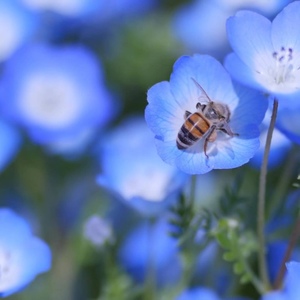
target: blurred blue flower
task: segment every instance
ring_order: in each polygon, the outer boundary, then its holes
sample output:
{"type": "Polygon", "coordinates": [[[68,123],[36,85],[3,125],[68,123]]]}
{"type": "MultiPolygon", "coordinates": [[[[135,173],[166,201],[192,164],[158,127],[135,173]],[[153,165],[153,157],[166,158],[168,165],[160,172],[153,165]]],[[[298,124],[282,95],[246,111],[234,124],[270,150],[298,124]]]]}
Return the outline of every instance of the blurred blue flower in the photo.
{"type": "Polygon", "coordinates": [[[61,14],[66,16],[73,17],[80,16],[85,14],[90,13],[97,9],[101,8],[105,2],[97,0],[98,1],[92,0],[19,0],[25,5],[29,8],[33,10],[46,11],[50,11],[61,14]]]}
{"type": "MultiPolygon", "coordinates": [[[[184,172],[192,174],[199,174],[208,172],[213,169],[226,169],[238,167],[248,162],[255,153],[259,146],[259,132],[258,128],[263,118],[267,108],[267,101],[260,92],[247,89],[232,82],[228,74],[218,61],[209,56],[196,55],[191,57],[183,56],[176,62],[169,82],[162,82],[155,85],[148,91],[148,104],[146,108],[145,115],[148,125],[156,135],[156,144],[159,154],[164,161],[177,167],[184,172]],[[216,122],[223,122],[216,135],[205,136],[214,125],[208,122],[203,122],[200,113],[192,120],[185,121],[188,115],[209,107],[207,103],[220,103],[221,107],[211,109],[209,117],[216,122]],[[196,139],[196,135],[201,136],[199,128],[194,135],[181,130],[183,124],[190,126],[198,118],[203,125],[204,138],[196,139]],[[178,135],[180,131],[187,136],[187,142],[192,145],[185,149],[180,149],[178,145],[178,135]],[[206,143],[208,148],[205,154],[206,143]],[[216,139],[209,142],[212,137],[216,139]]],[[[196,132],[195,128],[190,131],[196,132]]]]}
{"type": "MultiPolygon", "coordinates": [[[[268,169],[274,168],[280,165],[287,156],[290,149],[291,149],[292,145],[291,141],[282,133],[276,128],[274,128],[269,156],[268,163],[268,169]]],[[[250,161],[251,165],[256,168],[260,168],[263,160],[265,146],[267,134],[268,125],[270,121],[271,116],[271,112],[268,110],[261,126],[262,128],[260,138],[260,147],[253,157],[250,161]]]]}
{"type": "Polygon", "coordinates": [[[299,283],[300,279],[300,263],[293,261],[290,262],[286,264],[287,272],[284,289],[280,291],[274,291],[267,294],[262,297],[262,300],[299,300],[300,298],[300,287],[299,283]]]}
{"type": "Polygon", "coordinates": [[[289,97],[289,101],[284,105],[280,105],[278,111],[276,122],[276,127],[291,141],[295,143],[300,144],[300,128],[299,124],[300,116],[300,105],[299,96],[294,96],[296,97],[289,97]]]}
{"type": "Polygon", "coordinates": [[[175,36],[184,44],[186,48],[194,52],[198,52],[207,53],[216,57],[222,57],[225,53],[229,52],[229,46],[227,41],[225,25],[226,21],[230,14],[230,13],[225,10],[217,3],[219,1],[207,1],[197,0],[180,7],[175,13],[173,23],[173,31],[175,36]]]}
{"type": "Polygon", "coordinates": [[[7,208],[2,208],[0,211],[0,272],[1,276],[0,287],[0,296],[5,297],[21,290],[35,278],[39,274],[48,271],[51,266],[51,252],[47,244],[38,238],[33,236],[29,227],[25,220],[18,216],[11,210],[7,208]]]}
{"type": "MultiPolygon", "coordinates": [[[[104,0],[35,0],[19,0],[25,5],[29,8],[35,10],[42,12],[53,12],[61,15],[67,17],[75,18],[88,17],[97,17],[104,20],[108,20],[114,18],[136,15],[145,12],[154,7],[158,0],[112,0],[108,1],[104,0]]],[[[88,22],[90,20],[84,19],[88,22]]]]}
{"type": "Polygon", "coordinates": [[[134,117],[126,120],[122,123],[113,131],[109,133],[104,139],[100,155],[100,159],[102,170],[97,180],[100,185],[106,187],[118,197],[124,200],[130,205],[142,213],[148,215],[153,215],[158,213],[168,206],[171,201],[175,200],[188,177],[177,169],[164,163],[157,154],[153,140],[153,135],[147,127],[145,120],[141,117],[134,117]]]}
{"type": "Polygon", "coordinates": [[[94,245],[94,246],[99,247],[103,246],[106,242],[109,242],[113,240],[113,233],[112,228],[108,222],[104,219],[97,215],[91,215],[86,221],[84,225],[84,237],[94,245]]]}
{"type": "Polygon", "coordinates": [[[241,11],[227,21],[227,30],[228,38],[234,52],[227,56],[225,62],[225,66],[233,77],[235,79],[247,85],[278,96],[280,100],[284,94],[289,95],[300,92],[298,83],[300,79],[299,60],[300,45],[298,41],[300,21],[300,1],[295,1],[284,8],[275,18],[272,23],[266,18],[256,13],[249,11],[241,11]]]}
{"type": "Polygon", "coordinates": [[[283,3],[288,1],[276,0],[254,0],[239,0],[235,1],[219,0],[195,0],[187,4],[183,5],[177,9],[174,15],[173,28],[174,35],[185,45],[187,49],[196,52],[200,52],[212,55],[221,59],[226,54],[230,51],[230,49],[226,34],[226,20],[238,10],[247,8],[256,11],[261,12],[265,15],[271,15],[279,10],[283,5],[283,3]]]}
{"type": "Polygon", "coordinates": [[[1,172],[14,157],[17,153],[21,145],[21,138],[19,132],[13,127],[7,123],[2,120],[0,120],[0,146],[1,144],[0,151],[0,170],[1,172]]]}
{"type": "Polygon", "coordinates": [[[169,235],[170,230],[169,225],[165,220],[161,219],[154,223],[148,222],[144,222],[127,235],[123,243],[120,248],[119,257],[121,264],[130,275],[138,282],[143,282],[152,271],[154,273],[156,284],[160,287],[177,282],[181,274],[181,264],[176,240],[169,235]]]}
{"type": "Polygon", "coordinates": [[[213,291],[207,288],[202,287],[198,287],[196,288],[192,288],[184,291],[175,299],[178,300],[194,300],[198,299],[212,300],[221,300],[221,298],[213,291]]]}
{"type": "Polygon", "coordinates": [[[16,50],[30,39],[33,35],[37,27],[39,20],[38,16],[23,6],[16,0],[0,0],[0,34],[1,38],[0,49],[0,62],[10,57],[16,50]]]}
{"type": "Polygon", "coordinates": [[[114,116],[111,96],[104,84],[104,79],[97,59],[89,50],[82,46],[75,46],[55,47],[44,45],[31,45],[20,50],[8,60],[3,71],[3,77],[0,83],[1,93],[1,108],[4,115],[26,129],[34,142],[41,144],[47,144],[72,138],[84,130],[99,128],[114,116]]]}

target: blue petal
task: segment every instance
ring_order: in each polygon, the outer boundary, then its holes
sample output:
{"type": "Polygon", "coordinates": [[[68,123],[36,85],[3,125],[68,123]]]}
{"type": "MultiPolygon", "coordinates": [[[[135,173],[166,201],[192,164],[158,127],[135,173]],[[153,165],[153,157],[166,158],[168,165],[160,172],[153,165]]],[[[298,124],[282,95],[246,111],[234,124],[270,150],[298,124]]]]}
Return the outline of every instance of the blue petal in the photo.
{"type": "MultiPolygon", "coordinates": [[[[291,300],[289,299],[285,296],[287,295],[282,294],[284,293],[280,291],[274,291],[276,292],[271,292],[267,294],[262,297],[262,300],[291,300]]],[[[294,299],[290,299],[292,300],[294,299]]]]}
{"type": "Polygon", "coordinates": [[[237,99],[232,86],[231,79],[229,75],[218,61],[212,57],[207,55],[196,55],[192,56],[184,56],[178,59],[175,64],[173,70],[170,80],[171,91],[177,101],[183,110],[195,111],[195,109],[197,102],[202,102],[201,91],[199,87],[195,83],[192,78],[201,85],[210,99],[217,102],[221,102],[231,106],[237,104],[237,99]]]}
{"type": "Polygon", "coordinates": [[[2,296],[7,296],[18,291],[22,289],[32,281],[33,281],[38,274],[48,271],[51,267],[51,261],[52,257],[50,248],[47,244],[38,238],[35,237],[31,237],[26,241],[18,248],[13,249],[12,255],[13,259],[13,263],[12,268],[17,268],[21,271],[18,275],[19,279],[16,283],[16,285],[2,293],[2,296]]]}
{"type": "Polygon", "coordinates": [[[169,232],[168,223],[163,220],[159,220],[155,223],[151,224],[144,222],[130,233],[125,239],[123,244],[120,248],[119,255],[121,263],[126,270],[138,281],[142,281],[146,279],[147,268],[149,265],[149,254],[151,254],[151,258],[153,270],[156,274],[157,282],[160,286],[176,282],[181,274],[181,265],[176,240],[170,237],[169,232]]]}
{"type": "Polygon", "coordinates": [[[19,133],[19,132],[9,125],[7,123],[0,121],[0,145],[2,145],[0,151],[0,171],[2,171],[12,159],[16,154],[20,147],[21,141],[21,137],[19,133]]]}
{"type": "Polygon", "coordinates": [[[7,208],[0,208],[0,237],[1,243],[5,244],[5,247],[9,248],[13,248],[18,246],[31,237],[31,230],[29,226],[25,220],[20,217],[11,210],[7,208]]]}
{"type": "Polygon", "coordinates": [[[208,160],[204,154],[203,149],[203,141],[199,141],[195,146],[198,149],[195,151],[189,151],[191,150],[185,151],[179,150],[176,145],[176,141],[164,142],[156,139],[156,144],[158,153],[165,162],[174,165],[174,164],[182,171],[188,174],[203,174],[208,172],[213,169],[214,165],[214,157],[212,157],[208,160]]]}
{"type": "Polygon", "coordinates": [[[299,283],[300,279],[300,263],[298,262],[292,261],[286,264],[287,270],[286,286],[287,294],[289,295],[289,299],[300,299],[300,287],[299,283]]]}
{"type": "Polygon", "coordinates": [[[231,75],[233,79],[240,82],[245,85],[259,90],[266,89],[255,79],[255,74],[251,68],[246,65],[235,53],[231,53],[226,56],[224,61],[224,65],[227,70],[231,75]]]}
{"type": "Polygon", "coordinates": [[[272,39],[274,47],[277,50],[281,49],[281,47],[288,47],[292,48],[298,52],[300,51],[300,38],[299,34],[300,20],[300,5],[299,1],[295,1],[284,8],[276,17],[273,21],[272,28],[272,39]]]}
{"type": "Polygon", "coordinates": [[[279,111],[278,114],[276,126],[285,136],[293,142],[300,144],[300,128],[299,124],[300,112],[300,108],[291,106],[290,108],[285,108],[279,111]]]}
{"type": "Polygon", "coordinates": [[[237,137],[231,138],[227,145],[222,147],[220,146],[216,156],[215,154],[215,158],[214,169],[226,169],[235,168],[240,166],[248,162],[252,158],[259,147],[259,138],[258,140],[259,132],[257,128],[256,133],[257,138],[247,139],[242,139],[237,137]]]}
{"type": "Polygon", "coordinates": [[[201,287],[197,287],[199,288],[194,288],[187,290],[183,291],[176,299],[177,300],[193,300],[197,299],[214,300],[220,300],[220,299],[215,292],[207,288],[201,287]]]}
{"type": "Polygon", "coordinates": [[[254,71],[253,68],[259,70],[260,68],[265,69],[268,62],[273,62],[272,59],[273,47],[271,39],[271,22],[266,18],[256,13],[248,11],[240,11],[234,16],[229,18],[227,22],[227,33],[229,41],[234,51],[241,60],[254,71]]]}
{"type": "Polygon", "coordinates": [[[154,133],[162,139],[166,141],[171,140],[176,140],[177,135],[180,128],[183,122],[184,110],[183,111],[175,100],[170,90],[170,86],[169,82],[160,82],[149,89],[147,96],[147,99],[149,104],[146,108],[145,113],[145,118],[148,125],[154,133]]]}

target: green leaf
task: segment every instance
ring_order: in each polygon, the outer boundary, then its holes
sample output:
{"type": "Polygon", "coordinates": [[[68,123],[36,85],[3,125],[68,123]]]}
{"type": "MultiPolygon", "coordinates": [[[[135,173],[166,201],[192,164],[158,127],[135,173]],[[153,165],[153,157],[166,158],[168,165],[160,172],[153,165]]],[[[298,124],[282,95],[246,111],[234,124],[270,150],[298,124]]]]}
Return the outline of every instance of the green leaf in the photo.
{"type": "Polygon", "coordinates": [[[245,269],[243,263],[239,262],[235,262],[233,267],[234,269],[234,273],[239,275],[245,272],[245,269]]]}
{"type": "Polygon", "coordinates": [[[223,257],[225,261],[231,262],[235,261],[236,257],[236,254],[233,252],[227,252],[223,254],[223,257]]]}

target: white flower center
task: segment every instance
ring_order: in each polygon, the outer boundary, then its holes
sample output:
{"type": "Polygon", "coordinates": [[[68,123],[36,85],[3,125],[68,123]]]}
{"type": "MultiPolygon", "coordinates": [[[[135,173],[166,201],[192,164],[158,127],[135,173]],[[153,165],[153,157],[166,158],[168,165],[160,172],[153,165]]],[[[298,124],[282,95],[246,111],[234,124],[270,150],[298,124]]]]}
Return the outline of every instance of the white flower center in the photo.
{"type": "Polygon", "coordinates": [[[0,247],[0,293],[7,290],[11,288],[17,284],[19,280],[19,270],[14,267],[12,254],[8,251],[6,251],[0,247]]]}
{"type": "Polygon", "coordinates": [[[70,125],[77,118],[80,113],[81,107],[77,94],[78,91],[73,82],[65,77],[57,75],[56,76],[50,75],[41,75],[37,74],[28,78],[25,83],[23,89],[20,93],[21,100],[20,101],[20,106],[21,114],[23,114],[27,120],[38,125],[54,129],[58,129],[70,125]]]}
{"type": "Polygon", "coordinates": [[[279,52],[273,52],[273,58],[275,59],[275,63],[276,67],[275,70],[272,70],[274,78],[275,83],[279,85],[279,84],[284,83],[287,81],[294,81],[295,79],[294,75],[293,74],[294,69],[293,62],[293,52],[292,48],[285,49],[283,46],[279,52]]]}
{"type": "Polygon", "coordinates": [[[283,45],[279,51],[273,51],[271,58],[269,53],[266,58],[266,63],[268,67],[263,70],[256,70],[259,75],[259,81],[266,86],[270,90],[274,92],[283,93],[291,93],[295,92],[300,91],[300,73],[299,71],[300,67],[298,61],[295,57],[297,57],[291,47],[283,47],[283,45]]]}
{"type": "Polygon", "coordinates": [[[166,196],[171,175],[165,170],[155,169],[150,166],[146,167],[146,166],[142,169],[136,170],[127,176],[123,183],[121,188],[121,192],[124,198],[129,199],[133,197],[141,197],[147,200],[152,201],[162,201],[166,196]]]}

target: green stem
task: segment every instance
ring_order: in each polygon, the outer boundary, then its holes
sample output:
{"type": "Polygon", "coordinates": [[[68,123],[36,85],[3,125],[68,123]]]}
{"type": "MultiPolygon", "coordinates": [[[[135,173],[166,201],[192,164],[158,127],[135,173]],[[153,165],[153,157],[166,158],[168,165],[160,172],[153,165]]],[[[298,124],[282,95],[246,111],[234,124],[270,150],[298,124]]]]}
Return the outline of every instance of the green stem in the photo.
{"type": "MultiPolygon", "coordinates": [[[[263,284],[256,275],[253,271],[251,267],[249,265],[246,259],[241,255],[240,255],[239,259],[242,264],[243,264],[244,268],[245,269],[250,281],[258,292],[261,294],[264,294],[265,290],[265,288],[263,284]]],[[[239,245],[236,246],[239,247],[239,245]]]]}
{"type": "Polygon", "coordinates": [[[264,285],[266,290],[270,290],[270,283],[268,275],[267,270],[265,255],[265,247],[266,247],[264,231],[265,223],[265,207],[266,185],[268,159],[270,150],[271,142],[276,120],[278,107],[278,103],[277,99],[274,99],[272,114],[267,136],[264,153],[263,160],[260,173],[259,184],[258,202],[257,221],[257,229],[259,248],[258,259],[259,267],[258,265],[259,270],[259,274],[262,281],[264,285]]]}

